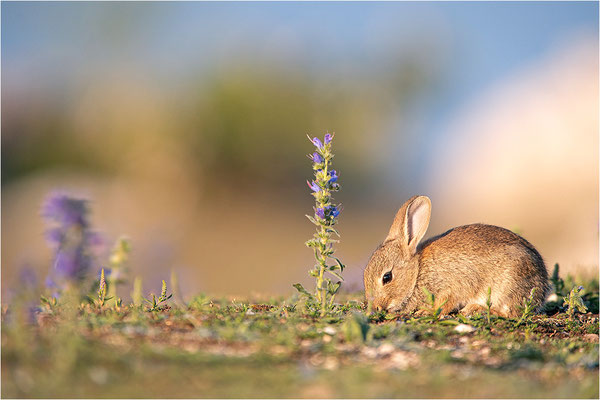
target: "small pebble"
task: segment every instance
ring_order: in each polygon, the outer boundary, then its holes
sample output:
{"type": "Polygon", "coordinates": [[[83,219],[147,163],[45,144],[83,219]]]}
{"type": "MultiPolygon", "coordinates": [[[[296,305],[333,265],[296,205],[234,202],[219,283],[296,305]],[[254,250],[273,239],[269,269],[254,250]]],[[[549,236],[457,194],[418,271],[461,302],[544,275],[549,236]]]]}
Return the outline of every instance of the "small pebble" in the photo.
{"type": "Polygon", "coordinates": [[[326,326],[322,331],[328,335],[332,336],[336,334],[337,333],[336,329],[331,326],[326,326]]]}
{"type": "Polygon", "coordinates": [[[378,347],[377,352],[378,355],[383,356],[387,355],[391,353],[395,350],[395,348],[392,344],[388,343],[384,343],[378,347]]]}
{"type": "Polygon", "coordinates": [[[473,326],[465,324],[459,324],[453,329],[456,331],[460,333],[469,333],[475,331],[475,329],[473,326]]]}

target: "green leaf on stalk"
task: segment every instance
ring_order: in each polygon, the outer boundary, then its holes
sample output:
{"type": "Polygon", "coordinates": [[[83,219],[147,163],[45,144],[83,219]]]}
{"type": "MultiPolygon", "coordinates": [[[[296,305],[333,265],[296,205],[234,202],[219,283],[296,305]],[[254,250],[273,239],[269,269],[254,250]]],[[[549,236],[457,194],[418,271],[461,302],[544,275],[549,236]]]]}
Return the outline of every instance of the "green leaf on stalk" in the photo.
{"type": "Polygon", "coordinates": [[[327,231],[331,233],[335,233],[339,238],[340,236],[340,235],[338,231],[335,228],[329,227],[325,229],[327,230],[327,231]]]}
{"type": "Polygon", "coordinates": [[[333,257],[336,261],[337,262],[339,267],[340,267],[340,271],[343,272],[343,271],[345,267],[345,266],[337,257],[333,257]]]}
{"type": "Polygon", "coordinates": [[[299,292],[307,296],[312,297],[312,295],[299,283],[295,284],[292,286],[298,290],[298,292],[299,292]]]}
{"type": "Polygon", "coordinates": [[[318,225],[320,224],[313,218],[313,217],[309,215],[305,215],[313,224],[318,225]]]}
{"type": "Polygon", "coordinates": [[[314,247],[318,245],[318,242],[316,240],[312,239],[311,239],[304,243],[308,247],[314,247]]]}
{"type": "Polygon", "coordinates": [[[337,293],[341,285],[341,282],[338,281],[338,282],[334,284],[330,281],[328,281],[327,284],[327,290],[329,294],[334,295],[337,293]]]}
{"type": "Polygon", "coordinates": [[[338,273],[332,270],[328,271],[328,272],[336,277],[342,281],[344,280],[342,276],[338,273]]]}

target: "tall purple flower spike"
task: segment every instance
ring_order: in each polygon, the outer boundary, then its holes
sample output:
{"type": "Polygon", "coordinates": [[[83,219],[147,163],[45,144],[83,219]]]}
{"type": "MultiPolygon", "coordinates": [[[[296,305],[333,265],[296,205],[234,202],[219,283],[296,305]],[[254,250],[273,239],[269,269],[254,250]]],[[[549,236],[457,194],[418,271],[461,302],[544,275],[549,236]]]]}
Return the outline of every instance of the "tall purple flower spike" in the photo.
{"type": "Polygon", "coordinates": [[[92,263],[91,248],[98,243],[99,236],[89,230],[87,200],[73,198],[66,194],[54,193],[47,198],[42,207],[42,214],[48,221],[57,225],[46,231],[46,240],[54,251],[53,272],[55,278],[61,278],[57,280],[61,284],[66,280],[83,280],[92,263]]]}
{"type": "Polygon", "coordinates": [[[333,154],[331,150],[331,144],[334,134],[325,133],[322,143],[318,137],[307,137],[318,150],[308,156],[313,162],[312,168],[314,175],[313,181],[307,181],[307,185],[311,188],[315,203],[313,207],[314,216],[307,215],[308,219],[316,226],[316,231],[313,236],[305,245],[313,249],[317,263],[314,268],[309,271],[310,275],[316,278],[316,289],[314,295],[309,293],[300,283],[293,286],[303,294],[316,301],[321,311],[321,316],[325,316],[328,311],[334,308],[334,298],[340,287],[342,278],[340,274],[343,272],[344,266],[334,255],[332,235],[338,232],[330,227],[336,224],[341,210],[339,206],[332,204],[333,199],[332,193],[339,190],[338,177],[337,171],[332,169],[333,154]],[[328,271],[339,281],[334,283],[329,276],[324,274],[328,271]],[[336,263],[330,266],[328,259],[335,259],[336,263]]]}

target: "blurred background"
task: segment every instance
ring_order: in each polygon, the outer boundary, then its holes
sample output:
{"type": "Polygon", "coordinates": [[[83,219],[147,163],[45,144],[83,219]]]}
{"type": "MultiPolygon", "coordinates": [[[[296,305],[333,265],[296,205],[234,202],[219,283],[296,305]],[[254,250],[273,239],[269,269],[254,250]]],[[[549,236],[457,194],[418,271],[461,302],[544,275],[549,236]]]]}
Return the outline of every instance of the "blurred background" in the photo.
{"type": "Polygon", "coordinates": [[[372,251],[385,237],[397,209],[413,194],[427,194],[434,202],[428,237],[466,223],[483,222],[515,229],[539,249],[550,269],[558,261],[562,271],[595,276],[598,272],[598,4],[593,2],[373,3],[1,3],[2,182],[2,296],[18,283],[19,271],[31,267],[42,282],[52,267],[52,253],[44,239],[45,223],[40,214],[41,203],[56,188],[90,200],[91,222],[108,245],[97,261],[98,270],[117,237],[125,233],[132,240],[131,274],[143,277],[144,292],[160,290],[160,281],[176,271],[185,296],[203,292],[217,295],[292,294],[295,281],[313,287],[307,273],[313,262],[313,252],[303,245],[314,229],[304,215],[312,212],[313,201],[305,182],[313,174],[306,155],[313,150],[306,136],[334,132],[335,164],[342,188],[336,199],[341,202],[339,257],[348,265],[346,289],[362,290],[362,271],[372,251]]]}

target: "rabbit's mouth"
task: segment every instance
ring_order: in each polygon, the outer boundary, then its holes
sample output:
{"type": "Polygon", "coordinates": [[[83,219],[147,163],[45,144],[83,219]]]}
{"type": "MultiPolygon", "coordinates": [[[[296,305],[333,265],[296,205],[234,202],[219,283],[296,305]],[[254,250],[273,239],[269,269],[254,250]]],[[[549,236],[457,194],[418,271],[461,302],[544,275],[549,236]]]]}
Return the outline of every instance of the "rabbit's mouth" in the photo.
{"type": "Polygon", "coordinates": [[[402,312],[405,308],[408,302],[409,298],[407,297],[402,300],[402,301],[398,302],[393,300],[389,303],[386,309],[387,312],[393,312],[398,313],[402,312]]]}

